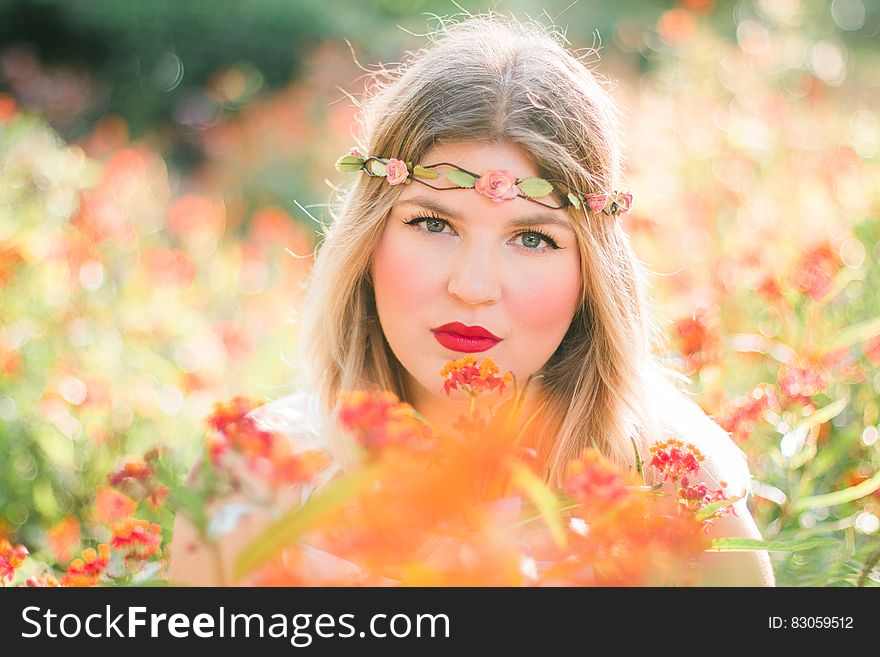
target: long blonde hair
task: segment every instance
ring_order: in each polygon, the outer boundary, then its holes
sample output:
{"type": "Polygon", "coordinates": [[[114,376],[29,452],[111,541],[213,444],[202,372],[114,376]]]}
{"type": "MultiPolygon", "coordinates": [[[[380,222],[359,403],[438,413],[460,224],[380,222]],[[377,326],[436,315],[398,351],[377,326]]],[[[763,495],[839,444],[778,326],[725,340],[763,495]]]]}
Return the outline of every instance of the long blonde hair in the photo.
{"type": "MultiPolygon", "coordinates": [[[[365,153],[416,162],[434,145],[452,142],[514,142],[530,154],[542,175],[588,194],[619,189],[622,159],[618,115],[615,102],[603,83],[564,43],[564,37],[554,28],[489,12],[459,21],[447,20],[430,36],[431,43],[391,71],[384,69],[360,107],[358,147],[365,153]]],[[[578,239],[583,279],[581,305],[558,349],[543,367],[540,450],[546,481],[559,486],[567,461],[592,444],[620,465],[633,465],[635,440],[643,457],[646,437],[657,435],[657,422],[647,398],[646,373],[654,367],[652,349],[659,337],[645,302],[643,269],[617,219],[582,209],[568,208],[578,239]]],[[[407,402],[402,366],[387,344],[378,319],[370,272],[370,259],[400,189],[359,175],[333,202],[334,222],[327,228],[311,276],[302,312],[300,335],[307,385],[318,391],[321,403],[334,421],[340,390],[376,387],[391,390],[407,402]]],[[[344,468],[353,464],[350,452],[331,420],[327,425],[344,468]]]]}

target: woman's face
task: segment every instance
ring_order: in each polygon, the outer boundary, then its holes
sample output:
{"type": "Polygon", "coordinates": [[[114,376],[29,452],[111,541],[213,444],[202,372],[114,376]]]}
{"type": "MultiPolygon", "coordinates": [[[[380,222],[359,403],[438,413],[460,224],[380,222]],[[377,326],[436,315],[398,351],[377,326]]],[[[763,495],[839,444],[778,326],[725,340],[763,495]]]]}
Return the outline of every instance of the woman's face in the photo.
{"type": "MultiPolygon", "coordinates": [[[[407,372],[407,386],[414,404],[444,396],[440,372],[446,361],[464,356],[470,349],[478,361],[490,356],[503,372],[511,369],[520,384],[547,362],[561,342],[577,310],[581,285],[579,248],[566,211],[552,210],[520,198],[497,202],[471,189],[437,191],[415,182],[405,186],[387,218],[370,266],[380,322],[390,347],[407,372]],[[501,340],[463,340],[435,329],[457,321],[467,327],[481,327],[501,340]]],[[[436,146],[423,157],[421,163],[451,162],[478,175],[493,169],[505,169],[519,179],[540,175],[527,153],[515,144],[466,142],[436,146]]],[[[450,184],[442,175],[434,184],[445,187],[450,184]]]]}

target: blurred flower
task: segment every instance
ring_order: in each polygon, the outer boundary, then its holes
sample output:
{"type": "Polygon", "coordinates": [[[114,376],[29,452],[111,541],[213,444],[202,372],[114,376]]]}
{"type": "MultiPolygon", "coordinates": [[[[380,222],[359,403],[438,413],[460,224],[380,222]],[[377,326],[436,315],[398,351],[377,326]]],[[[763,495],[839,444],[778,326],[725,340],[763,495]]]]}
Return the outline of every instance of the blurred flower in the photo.
{"type": "Polygon", "coordinates": [[[169,493],[168,488],[157,481],[154,465],[159,457],[159,448],[153,448],[147,452],[143,459],[129,459],[116,470],[108,475],[108,483],[113,487],[138,500],[148,499],[153,508],[157,508],[169,493]]]}
{"type": "Polygon", "coordinates": [[[655,442],[649,447],[653,455],[650,465],[657,468],[664,477],[664,481],[671,480],[675,482],[691,473],[696,473],[699,469],[699,464],[704,458],[700,450],[692,444],[684,442],[678,439],[673,438],[660,442],[655,442]]]}
{"type": "Polygon", "coordinates": [[[778,374],[777,385],[781,393],[793,402],[810,403],[812,397],[822,392],[828,387],[829,381],[827,374],[819,368],[818,364],[802,359],[795,365],[780,365],[778,374]]]}
{"type": "Polygon", "coordinates": [[[65,563],[69,561],[72,557],[73,553],[79,549],[80,537],[80,525],[78,520],[73,517],[68,517],[63,519],[49,530],[46,535],[47,542],[50,550],[57,561],[65,563]]]}
{"type": "Polygon", "coordinates": [[[879,335],[866,341],[863,345],[863,351],[866,357],[873,366],[880,366],[880,335],[879,335]]]}
{"type": "Polygon", "coordinates": [[[412,452],[421,452],[430,451],[434,446],[431,427],[415,416],[413,406],[400,401],[393,392],[388,391],[366,390],[364,391],[344,391],[341,397],[338,419],[340,426],[351,433],[360,444],[370,452],[379,452],[388,448],[400,448],[412,452]]]}
{"type": "Polygon", "coordinates": [[[246,397],[238,396],[229,402],[216,404],[214,412],[207,420],[208,425],[214,430],[208,439],[207,445],[212,463],[232,476],[235,484],[238,480],[236,462],[241,459],[247,469],[268,483],[278,486],[309,481],[330,464],[328,453],[319,449],[298,449],[284,435],[261,429],[256,419],[248,414],[262,404],[252,404],[246,397]]]}
{"type": "Polygon", "coordinates": [[[96,519],[100,522],[107,523],[131,516],[135,511],[137,507],[137,502],[126,495],[122,493],[106,487],[102,487],[97,490],[94,506],[96,519]]]}
{"type": "Polygon", "coordinates": [[[700,368],[707,363],[717,360],[719,353],[719,339],[715,327],[715,320],[709,317],[708,311],[702,308],[697,310],[689,317],[682,318],[674,322],[672,329],[674,343],[681,354],[685,357],[688,368],[700,368]]]}
{"type": "Polygon", "coordinates": [[[151,282],[159,284],[170,284],[185,287],[193,282],[196,272],[195,265],[188,255],[181,251],[174,249],[155,247],[144,248],[141,254],[140,260],[151,282]]]}
{"type": "Polygon", "coordinates": [[[618,502],[627,495],[627,481],[621,472],[604,458],[598,450],[589,447],[584,449],[579,459],[569,461],[566,470],[566,476],[563,487],[566,493],[579,501],[603,508],[618,502]]]}
{"type": "Polygon", "coordinates": [[[100,544],[97,551],[93,548],[88,548],[82,552],[82,558],[75,559],[69,565],[67,571],[60,581],[63,587],[83,587],[96,586],[109,564],[110,558],[110,547],[106,544],[100,544]]]}
{"type": "Polygon", "coordinates": [[[158,524],[135,518],[128,518],[120,522],[115,522],[111,527],[112,535],[110,546],[116,550],[124,551],[126,560],[142,561],[158,553],[162,538],[162,530],[158,524]]]}
{"type": "Polygon", "coordinates": [[[18,108],[15,99],[8,95],[0,92],[0,123],[9,122],[14,118],[18,112],[18,108]]]}
{"type": "Polygon", "coordinates": [[[26,586],[31,587],[61,587],[61,585],[57,578],[51,573],[47,572],[43,572],[27,578],[26,582],[26,586]]]}
{"type": "Polygon", "coordinates": [[[29,553],[27,549],[22,545],[13,546],[7,539],[0,539],[0,585],[5,586],[6,582],[11,582],[14,578],[16,569],[20,568],[29,553]]]}
{"type": "Polygon", "coordinates": [[[26,263],[19,249],[13,246],[8,247],[0,247],[0,288],[5,287],[16,274],[19,269],[26,263]]]}
{"type": "Polygon", "coordinates": [[[806,252],[792,270],[790,280],[795,289],[815,300],[821,299],[831,290],[840,267],[839,261],[831,249],[830,245],[825,243],[806,252]]]}
{"type": "Polygon", "coordinates": [[[741,443],[748,439],[753,429],[763,418],[766,411],[773,408],[778,408],[779,404],[775,386],[763,382],[743,396],[738,397],[733,401],[732,406],[718,421],[721,426],[730,433],[734,440],[741,443]]]}

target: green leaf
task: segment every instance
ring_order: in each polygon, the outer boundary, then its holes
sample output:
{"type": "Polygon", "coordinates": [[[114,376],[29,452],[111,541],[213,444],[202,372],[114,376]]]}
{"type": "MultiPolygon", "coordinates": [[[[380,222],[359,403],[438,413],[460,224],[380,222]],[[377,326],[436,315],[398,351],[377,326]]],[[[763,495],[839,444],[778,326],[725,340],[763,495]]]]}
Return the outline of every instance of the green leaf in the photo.
{"type": "Polygon", "coordinates": [[[835,506],[851,502],[871,494],[880,489],[880,470],[870,478],[854,486],[825,494],[801,498],[793,502],[790,508],[792,512],[796,512],[808,509],[814,509],[835,506]]]}
{"type": "Polygon", "coordinates": [[[707,551],[748,551],[765,550],[771,552],[799,552],[824,547],[831,547],[837,545],[840,541],[830,538],[786,539],[769,541],[749,538],[726,537],[713,539],[711,546],[707,551]]]}
{"type": "Polygon", "coordinates": [[[738,498],[734,499],[725,499],[710,503],[702,507],[695,515],[695,519],[698,521],[702,521],[714,515],[719,510],[732,505],[738,501],[738,498]]]}
{"type": "Polygon", "coordinates": [[[437,171],[423,167],[420,165],[415,165],[413,172],[414,177],[430,179],[436,179],[439,177],[439,173],[437,171]]]}
{"type": "Polygon", "coordinates": [[[371,170],[374,175],[381,176],[387,176],[385,164],[378,160],[371,160],[369,165],[371,170]]]}
{"type": "Polygon", "coordinates": [[[535,177],[525,179],[519,182],[517,186],[522,194],[530,198],[538,198],[546,196],[553,191],[553,187],[549,182],[544,179],[535,177]]]}
{"type": "Polygon", "coordinates": [[[342,505],[361,491],[373,481],[376,469],[366,467],[355,474],[331,481],[323,490],[316,494],[303,506],[298,507],[286,513],[278,520],[269,526],[241,551],[234,567],[234,579],[238,580],[276,556],[312,527],[324,514],[342,505]]]}
{"type": "Polygon", "coordinates": [[[363,169],[364,159],[356,156],[347,155],[339,158],[336,162],[335,166],[338,171],[343,172],[349,172],[358,171],[363,169]]]}
{"type": "Polygon", "coordinates": [[[450,169],[445,173],[445,177],[451,182],[461,188],[473,188],[475,184],[476,178],[473,176],[457,169],[450,169]]]}
{"type": "Polygon", "coordinates": [[[638,475],[642,478],[643,484],[645,481],[643,470],[643,462],[639,453],[636,442],[633,438],[630,438],[633,448],[635,459],[636,468],[638,475]]]}
{"type": "Polygon", "coordinates": [[[823,350],[827,352],[832,352],[841,349],[850,347],[880,335],[880,316],[875,318],[854,324],[841,330],[831,339],[823,343],[823,350]]]}
{"type": "Polygon", "coordinates": [[[567,197],[572,205],[577,209],[580,209],[581,205],[580,199],[572,193],[568,193],[567,197]]]}
{"type": "Polygon", "coordinates": [[[545,485],[543,481],[526,466],[518,462],[512,462],[511,467],[512,483],[528,495],[540,512],[558,546],[566,546],[566,538],[562,519],[559,509],[559,501],[550,489],[545,485]]]}

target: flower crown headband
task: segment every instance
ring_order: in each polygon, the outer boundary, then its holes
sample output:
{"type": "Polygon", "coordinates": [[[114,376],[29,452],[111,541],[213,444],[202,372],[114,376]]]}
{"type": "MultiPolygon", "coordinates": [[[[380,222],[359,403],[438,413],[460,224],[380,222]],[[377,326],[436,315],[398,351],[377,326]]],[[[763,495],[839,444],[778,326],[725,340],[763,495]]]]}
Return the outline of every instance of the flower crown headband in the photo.
{"type": "Polygon", "coordinates": [[[490,170],[480,175],[469,171],[451,163],[443,162],[427,165],[414,164],[393,158],[383,158],[364,155],[353,147],[350,152],[336,160],[335,168],[341,172],[354,172],[363,170],[369,177],[385,177],[389,185],[410,184],[415,181],[436,190],[463,189],[472,189],[496,202],[513,199],[518,197],[551,209],[559,209],[571,206],[579,209],[584,205],[594,212],[601,212],[615,217],[630,210],[632,202],[632,193],[614,191],[610,193],[590,194],[568,192],[562,205],[551,205],[537,199],[549,196],[554,190],[553,185],[545,179],[537,177],[519,179],[507,170],[500,169],[490,170]],[[452,167],[443,174],[453,187],[439,187],[431,184],[426,180],[436,180],[441,174],[433,169],[443,166],[452,167]]]}

